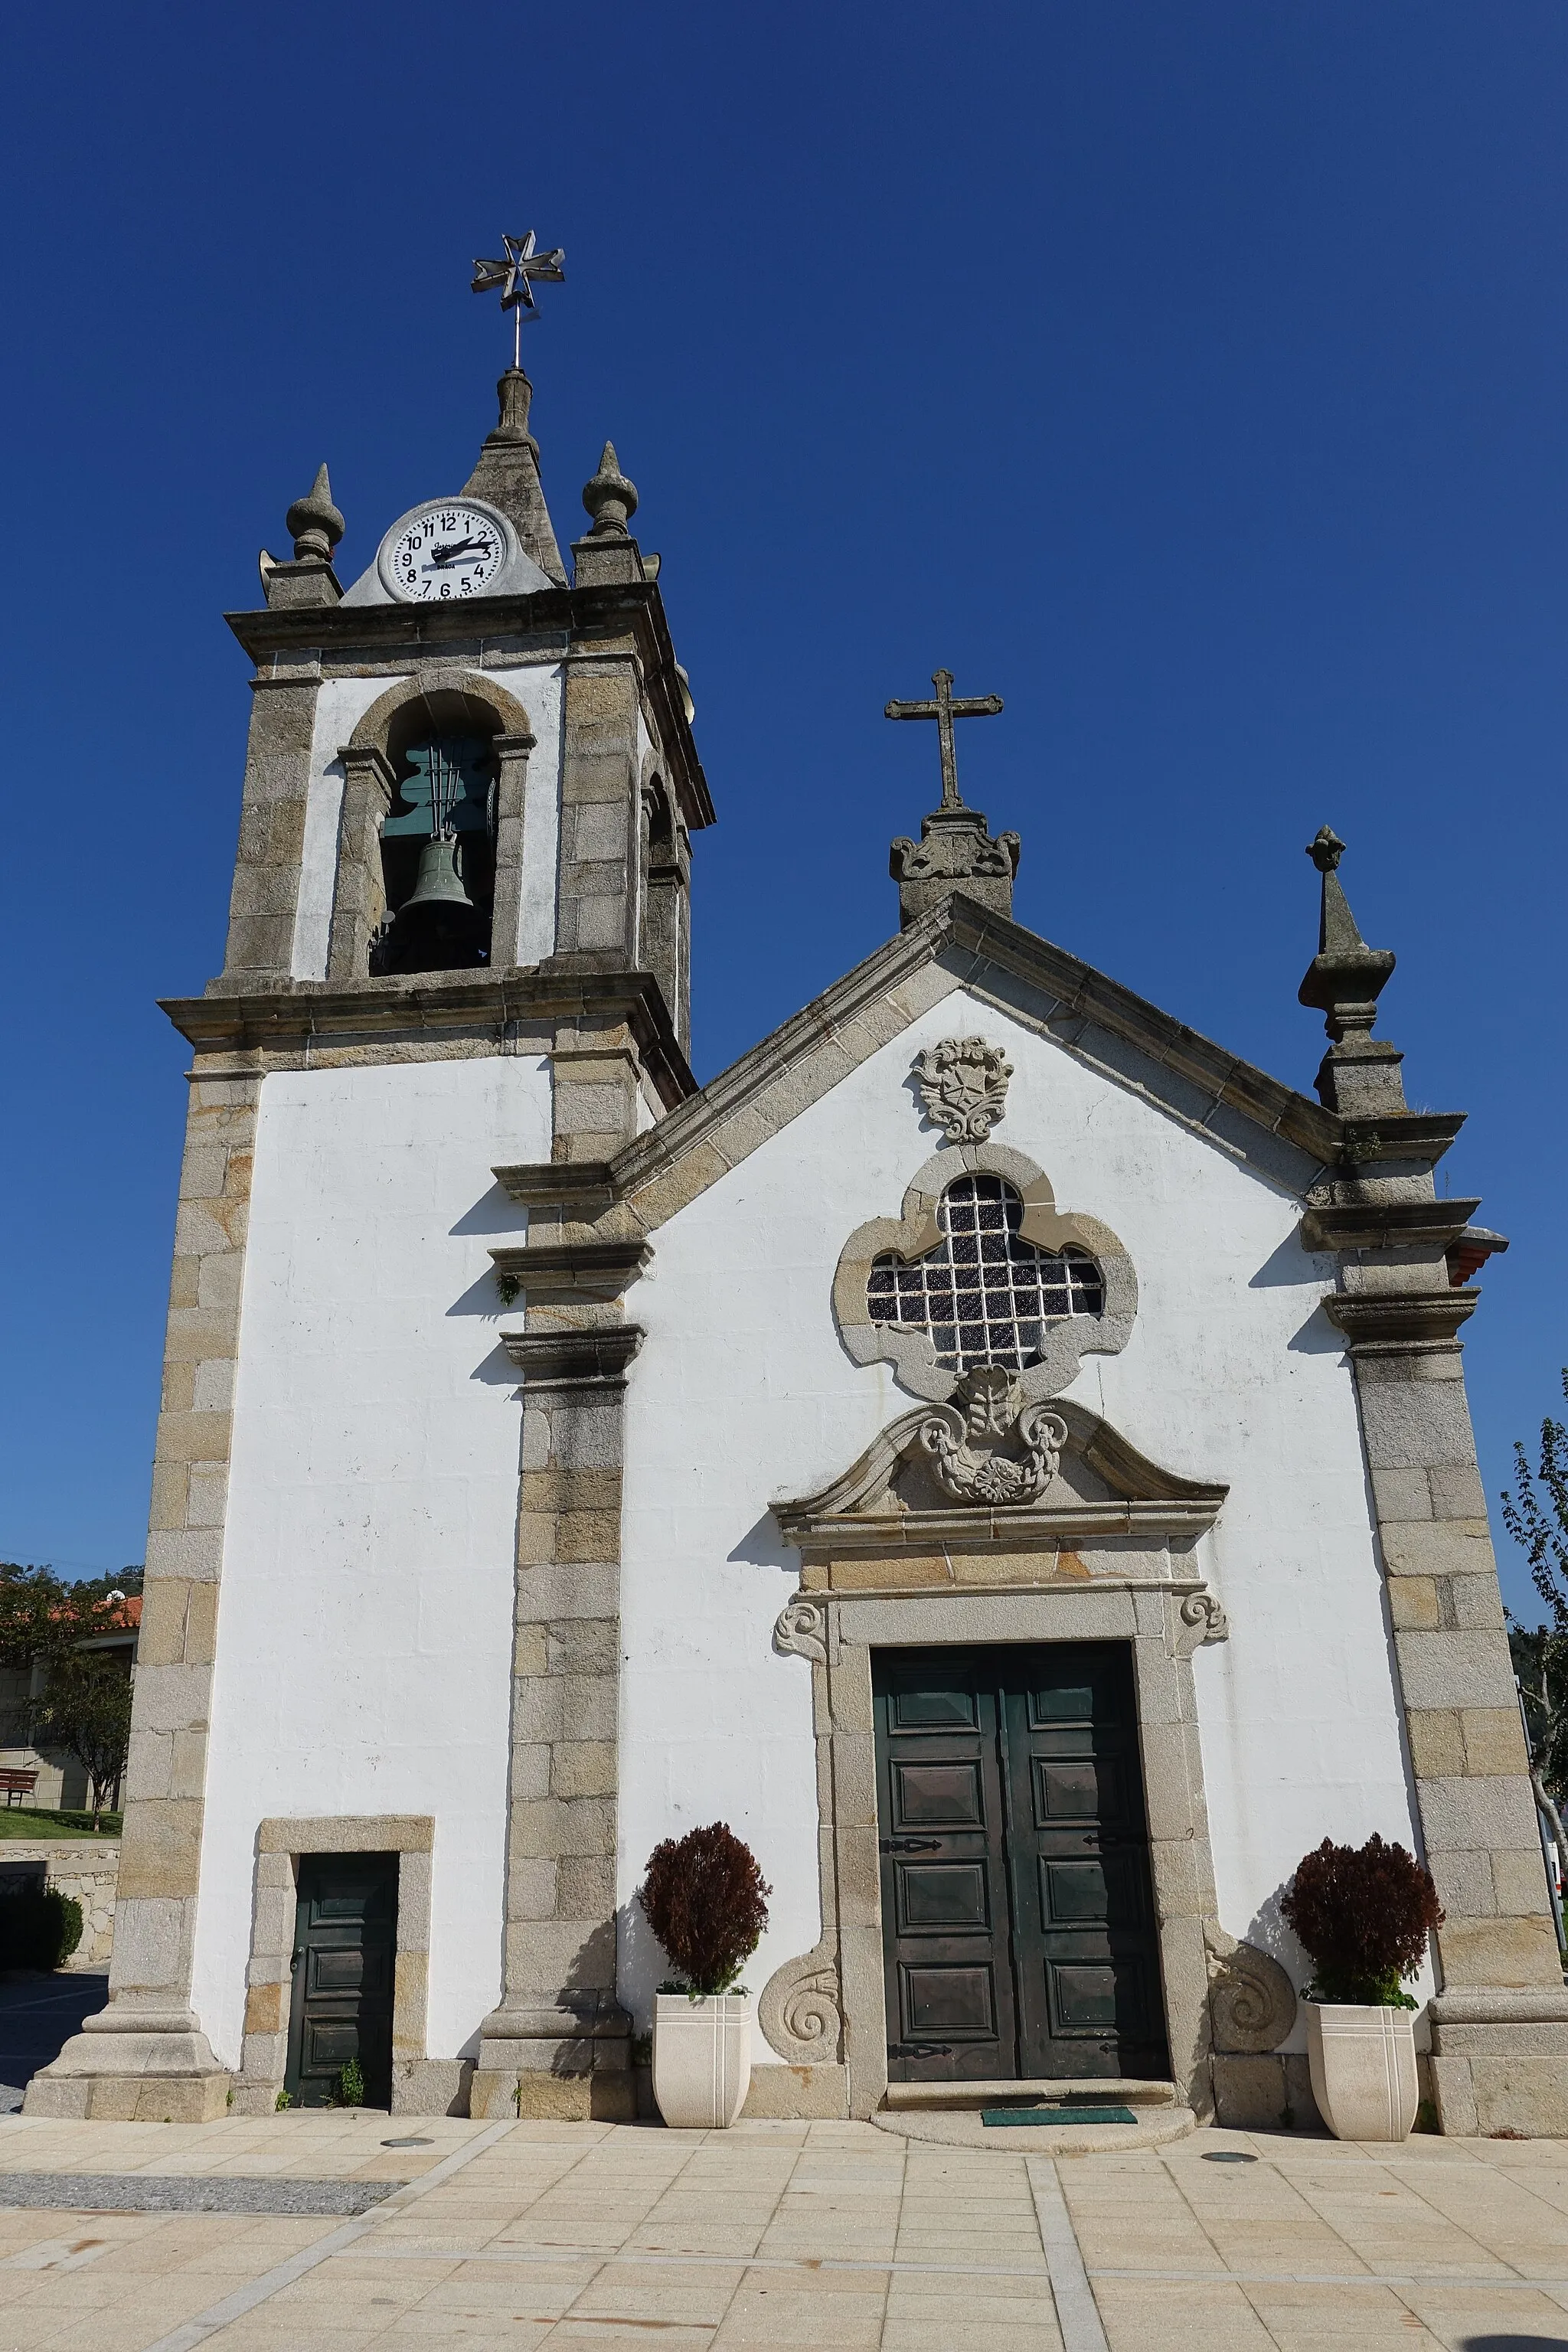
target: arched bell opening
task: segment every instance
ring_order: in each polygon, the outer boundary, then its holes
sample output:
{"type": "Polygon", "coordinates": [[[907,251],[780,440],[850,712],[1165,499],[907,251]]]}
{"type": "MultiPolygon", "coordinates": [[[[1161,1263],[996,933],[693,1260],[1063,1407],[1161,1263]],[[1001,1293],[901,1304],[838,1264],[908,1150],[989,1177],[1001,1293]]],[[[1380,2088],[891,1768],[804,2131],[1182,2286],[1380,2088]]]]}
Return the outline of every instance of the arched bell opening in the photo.
{"type": "Polygon", "coordinates": [[[490,959],[495,881],[498,761],[493,740],[502,725],[499,712],[475,697],[454,691],[424,696],[394,713],[385,750],[395,778],[395,797],[381,826],[381,856],[385,913],[371,941],[369,967],[373,975],[482,968],[490,959]]]}

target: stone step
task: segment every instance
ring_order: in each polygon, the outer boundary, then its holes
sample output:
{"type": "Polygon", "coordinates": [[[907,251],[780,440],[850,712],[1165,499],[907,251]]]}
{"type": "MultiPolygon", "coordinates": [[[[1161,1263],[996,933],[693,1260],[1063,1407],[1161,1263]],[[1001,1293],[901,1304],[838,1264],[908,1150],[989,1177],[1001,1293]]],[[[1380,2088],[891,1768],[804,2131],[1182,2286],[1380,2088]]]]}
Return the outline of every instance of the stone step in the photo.
{"type": "Polygon", "coordinates": [[[1042,2080],[1015,2079],[946,2083],[889,2083],[885,2095],[883,2108],[889,2114],[913,2111],[973,2111],[1006,2105],[1052,2104],[1070,2099],[1084,2103],[1173,2107],[1178,2102],[1174,2082],[1113,2078],[1081,2078],[1042,2080]]]}
{"type": "Polygon", "coordinates": [[[1139,2119],[1130,2125],[984,2126],[978,2112],[963,2109],[879,2110],[870,2119],[878,2128],[910,2140],[1001,2153],[1026,2153],[1046,2158],[1121,2152],[1160,2146],[1184,2137],[1194,2131],[1197,2118],[1185,2105],[1147,2103],[1136,2111],[1139,2119]]]}

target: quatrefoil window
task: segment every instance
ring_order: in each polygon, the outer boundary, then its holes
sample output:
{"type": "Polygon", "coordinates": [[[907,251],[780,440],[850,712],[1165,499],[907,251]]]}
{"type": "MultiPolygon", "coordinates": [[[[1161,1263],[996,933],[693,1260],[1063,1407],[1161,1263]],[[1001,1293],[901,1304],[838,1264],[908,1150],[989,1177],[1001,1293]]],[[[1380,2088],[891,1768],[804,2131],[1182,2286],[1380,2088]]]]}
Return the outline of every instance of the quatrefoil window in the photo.
{"type": "Polygon", "coordinates": [[[1045,1347],[1047,1327],[1067,1317],[1100,1318],[1105,1307],[1104,1281],[1100,1267],[1088,1251],[1069,1245],[1055,1252],[1041,1249],[1019,1235],[1025,1206],[1016,1189],[999,1175],[978,1173],[958,1177],[942,1191],[937,1208],[940,1245],[912,1262],[888,1251],[872,1259],[866,1303],[872,1322],[928,1331],[939,1365],[958,1372],[993,1363],[1021,1370],[1038,1360],[1045,1347]]]}

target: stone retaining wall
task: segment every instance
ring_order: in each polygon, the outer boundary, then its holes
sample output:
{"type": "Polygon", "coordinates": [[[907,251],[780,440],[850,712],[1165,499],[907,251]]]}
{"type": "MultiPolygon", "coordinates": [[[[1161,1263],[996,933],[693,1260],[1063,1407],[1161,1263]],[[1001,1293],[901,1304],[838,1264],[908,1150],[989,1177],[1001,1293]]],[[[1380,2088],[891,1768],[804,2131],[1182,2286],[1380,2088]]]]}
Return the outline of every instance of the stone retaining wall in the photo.
{"type": "Polygon", "coordinates": [[[20,1868],[34,1870],[42,1863],[46,1885],[80,1902],[83,1912],[83,1935],[77,1950],[64,1965],[68,1971],[100,1971],[108,1969],[112,1948],[120,1849],[119,1841],[79,1839],[0,1841],[0,1878],[20,1868]]]}

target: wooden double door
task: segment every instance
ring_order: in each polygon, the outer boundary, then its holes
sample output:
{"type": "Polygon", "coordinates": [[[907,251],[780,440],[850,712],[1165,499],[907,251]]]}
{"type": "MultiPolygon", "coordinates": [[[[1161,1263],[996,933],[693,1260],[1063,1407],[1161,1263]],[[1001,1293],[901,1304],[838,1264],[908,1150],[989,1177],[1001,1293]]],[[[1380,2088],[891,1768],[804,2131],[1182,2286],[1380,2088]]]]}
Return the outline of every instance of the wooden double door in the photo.
{"type": "Polygon", "coordinates": [[[297,2105],[327,2105],[338,2097],[342,2070],[352,2060],[360,2065],[367,2106],[390,2106],[394,1982],[400,1857],[395,1853],[302,1855],[299,1864],[292,1994],[285,2087],[297,2105]]]}
{"type": "Polygon", "coordinates": [[[1169,2074],[1130,1645],[1102,1643],[875,1652],[873,1661],[889,2077],[893,2082],[1102,2077],[1163,2078],[1169,2074]]]}

